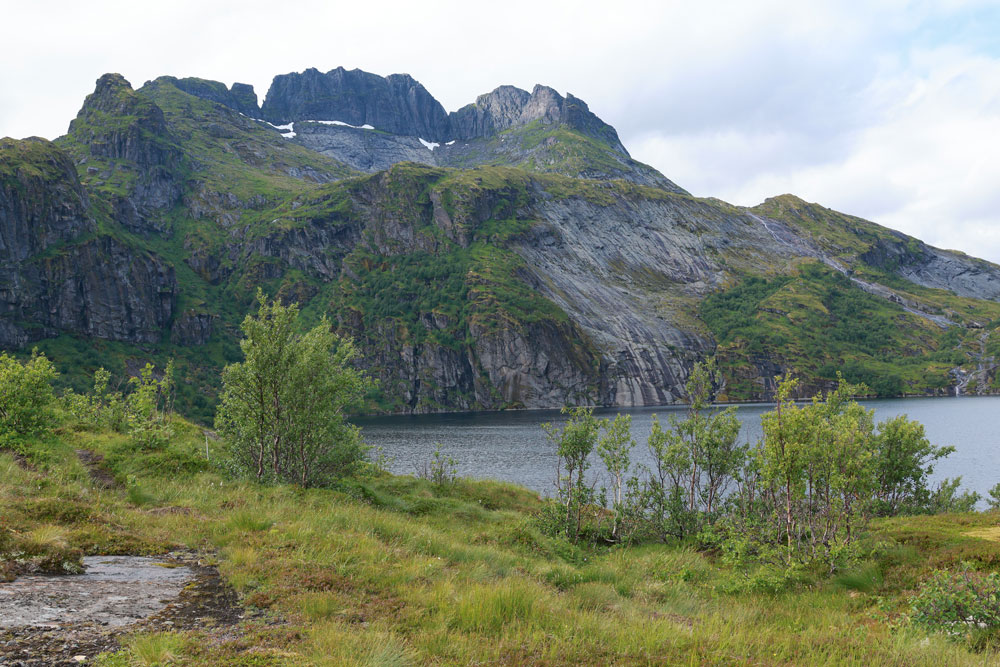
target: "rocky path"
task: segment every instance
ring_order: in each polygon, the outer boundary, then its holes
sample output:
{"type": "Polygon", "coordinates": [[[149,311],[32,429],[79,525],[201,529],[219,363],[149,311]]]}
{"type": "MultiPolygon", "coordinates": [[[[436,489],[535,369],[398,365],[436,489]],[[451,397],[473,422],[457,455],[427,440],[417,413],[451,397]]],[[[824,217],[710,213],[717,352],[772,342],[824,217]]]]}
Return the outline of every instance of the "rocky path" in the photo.
{"type": "Polygon", "coordinates": [[[147,628],[159,630],[207,628],[223,633],[244,617],[234,590],[224,585],[215,569],[202,564],[192,554],[172,554],[161,559],[131,556],[101,556],[84,558],[86,573],[82,575],[52,576],[28,576],[0,585],[0,667],[32,667],[44,665],[68,665],[85,663],[101,652],[117,650],[121,634],[147,628]]]}

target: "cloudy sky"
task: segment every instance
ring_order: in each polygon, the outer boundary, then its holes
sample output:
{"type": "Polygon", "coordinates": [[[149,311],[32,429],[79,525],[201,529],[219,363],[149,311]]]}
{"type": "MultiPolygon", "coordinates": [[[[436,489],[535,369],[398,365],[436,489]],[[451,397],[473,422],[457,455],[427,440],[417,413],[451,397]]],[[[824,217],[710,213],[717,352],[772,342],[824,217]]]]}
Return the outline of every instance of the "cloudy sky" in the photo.
{"type": "Polygon", "coordinates": [[[119,71],[136,86],[163,73],[252,83],[262,98],[273,74],[315,68],[356,67],[381,74],[409,72],[451,111],[498,85],[543,83],[585,99],[597,114],[616,127],[633,156],[652,165],[693,193],[748,206],[785,191],[905,231],[933,244],[1000,261],[1000,1],[952,0],[691,2],[473,2],[287,1],[58,2],[38,0],[4,6],[4,32],[0,46],[0,136],[60,136],[101,73],[119,71]]]}

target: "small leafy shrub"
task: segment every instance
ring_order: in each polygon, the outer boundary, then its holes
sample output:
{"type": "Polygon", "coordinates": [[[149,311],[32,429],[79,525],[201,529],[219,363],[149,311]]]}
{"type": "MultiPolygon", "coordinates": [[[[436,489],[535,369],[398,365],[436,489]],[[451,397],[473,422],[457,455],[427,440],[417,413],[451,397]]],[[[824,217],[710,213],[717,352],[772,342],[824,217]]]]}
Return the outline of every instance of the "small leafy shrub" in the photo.
{"type": "Polygon", "coordinates": [[[139,376],[131,378],[129,382],[133,390],[127,397],[127,429],[133,444],[143,449],[160,449],[165,447],[172,434],[172,429],[166,419],[172,410],[173,396],[173,362],[169,361],[161,379],[154,378],[152,364],[146,364],[139,376]]]}
{"type": "Polygon", "coordinates": [[[960,476],[953,479],[949,478],[944,479],[932,492],[926,508],[926,513],[931,514],[954,513],[965,513],[974,512],[981,497],[979,493],[968,491],[962,491],[960,487],[962,478],[960,476]]]}
{"type": "Polygon", "coordinates": [[[145,506],[153,503],[155,499],[153,496],[143,489],[138,480],[134,475],[128,475],[126,482],[126,491],[129,502],[137,506],[145,506]]]}
{"type": "Polygon", "coordinates": [[[972,569],[965,562],[957,572],[937,570],[925,581],[912,601],[911,622],[931,632],[942,632],[955,639],[979,640],[985,633],[995,635],[1000,629],[1000,574],[992,573],[985,575],[972,569]]]}
{"type": "Polygon", "coordinates": [[[991,510],[1000,510],[1000,483],[998,483],[989,490],[988,494],[989,496],[987,501],[991,510]]]}
{"type": "Polygon", "coordinates": [[[51,384],[58,374],[50,361],[35,350],[27,363],[22,363],[5,353],[0,354],[0,446],[17,450],[22,446],[24,437],[42,434],[49,429],[52,422],[50,407],[54,397],[51,384]]]}
{"type": "Polygon", "coordinates": [[[423,466],[418,470],[418,477],[428,480],[438,488],[453,486],[458,481],[457,468],[457,460],[451,456],[443,453],[441,444],[436,442],[436,447],[429,462],[424,462],[423,466]]]}
{"type": "Polygon", "coordinates": [[[264,483],[288,483],[308,487],[329,485],[356,472],[363,464],[367,450],[361,438],[359,429],[346,421],[346,415],[360,403],[372,384],[365,373],[353,366],[359,352],[350,340],[334,334],[330,322],[325,319],[305,333],[299,333],[301,323],[297,304],[283,305],[280,300],[269,301],[259,289],[257,295],[260,306],[257,316],[248,315],[241,326],[244,337],[239,343],[245,360],[225,366],[222,376],[222,390],[215,422],[216,429],[229,446],[231,468],[238,476],[264,483]]]}
{"type": "Polygon", "coordinates": [[[163,449],[173,434],[168,418],[173,409],[174,381],[174,365],[172,359],[167,365],[161,377],[157,379],[152,364],[146,364],[138,376],[129,379],[128,384],[131,390],[126,393],[109,388],[111,374],[102,367],[95,372],[93,389],[90,393],[82,395],[69,391],[63,396],[63,405],[80,424],[109,428],[120,433],[128,433],[134,446],[147,450],[163,449]]]}

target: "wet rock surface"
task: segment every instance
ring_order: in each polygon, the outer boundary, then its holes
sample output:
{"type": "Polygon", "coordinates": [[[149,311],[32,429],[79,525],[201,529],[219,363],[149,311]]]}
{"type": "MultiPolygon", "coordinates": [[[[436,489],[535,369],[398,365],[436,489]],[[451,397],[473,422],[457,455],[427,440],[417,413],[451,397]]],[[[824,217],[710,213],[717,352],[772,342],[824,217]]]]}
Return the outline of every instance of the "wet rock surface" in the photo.
{"type": "Polygon", "coordinates": [[[85,558],[86,574],[73,576],[28,576],[0,586],[0,667],[24,667],[40,665],[68,665],[91,661],[99,653],[117,650],[122,634],[145,630],[157,631],[197,629],[212,631],[233,626],[244,617],[235,592],[221,581],[216,568],[205,566],[194,554],[176,553],[160,558],[129,556],[101,556],[85,558]]]}
{"type": "Polygon", "coordinates": [[[22,577],[10,583],[0,585],[0,628],[23,627],[50,627],[86,621],[112,627],[135,622],[163,609],[166,600],[177,596],[194,575],[190,568],[151,558],[128,556],[84,557],[85,574],[79,575],[51,576],[42,575],[22,577]]]}

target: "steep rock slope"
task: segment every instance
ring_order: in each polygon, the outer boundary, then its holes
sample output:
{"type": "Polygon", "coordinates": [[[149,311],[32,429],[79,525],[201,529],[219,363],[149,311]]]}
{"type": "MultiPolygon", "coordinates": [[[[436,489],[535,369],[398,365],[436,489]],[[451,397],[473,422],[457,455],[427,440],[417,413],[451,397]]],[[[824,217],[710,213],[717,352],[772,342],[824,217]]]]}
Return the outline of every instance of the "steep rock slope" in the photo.
{"type": "Polygon", "coordinates": [[[90,202],[67,155],[52,143],[39,139],[15,140],[0,140],[0,333],[0,345],[13,348],[62,331],[100,338],[138,342],[158,342],[161,329],[170,322],[176,286],[172,268],[155,255],[135,249],[110,235],[103,235],[91,214],[90,202]]]}

